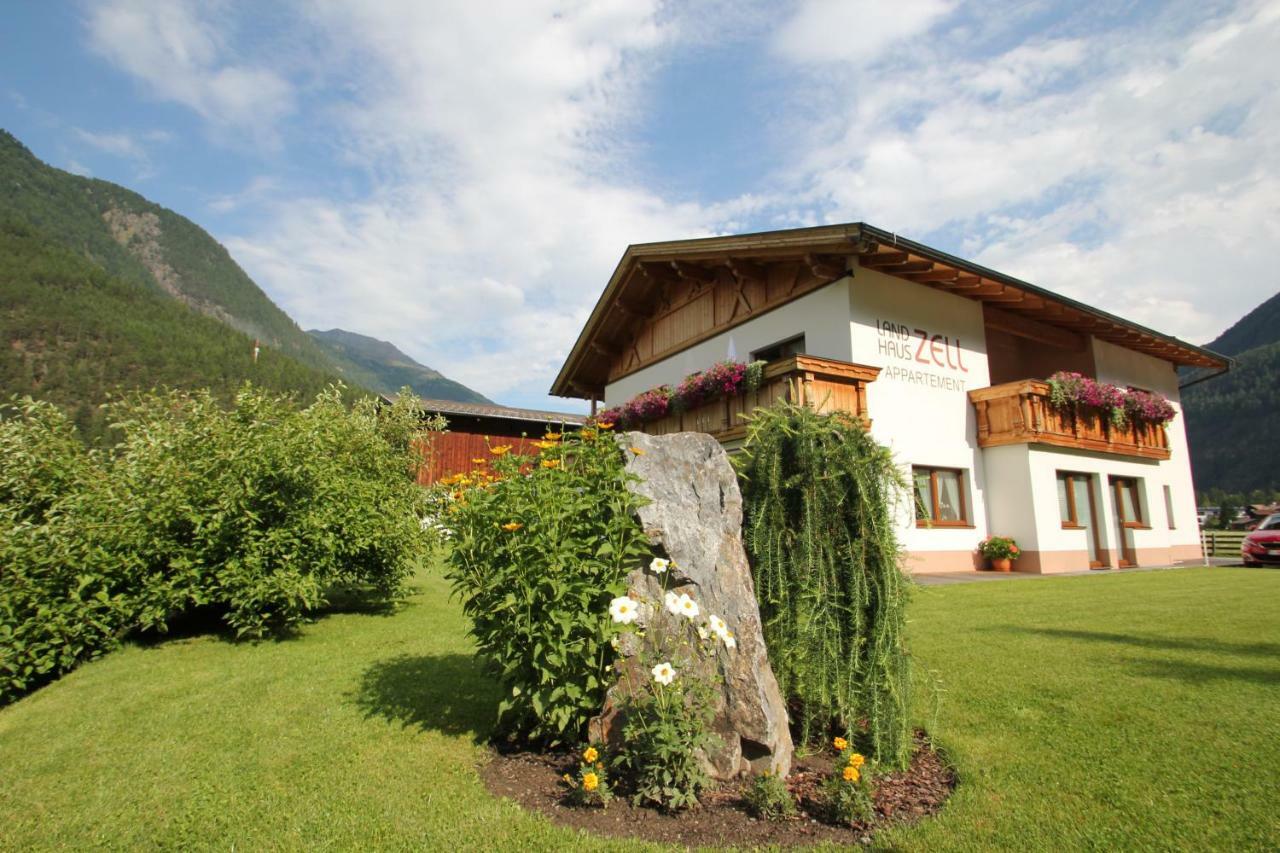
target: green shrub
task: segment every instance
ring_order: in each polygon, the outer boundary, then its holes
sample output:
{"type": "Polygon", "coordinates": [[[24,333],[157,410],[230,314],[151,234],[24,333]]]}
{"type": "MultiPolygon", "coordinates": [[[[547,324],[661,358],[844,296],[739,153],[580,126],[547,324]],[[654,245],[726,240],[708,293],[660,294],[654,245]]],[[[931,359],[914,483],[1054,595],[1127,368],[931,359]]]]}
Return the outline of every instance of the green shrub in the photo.
{"type": "Polygon", "coordinates": [[[410,476],[415,459],[410,444],[419,427],[417,410],[407,396],[379,413],[373,400],[362,400],[348,411],[334,387],[301,411],[287,399],[250,389],[242,390],[228,412],[207,392],[136,395],[112,406],[123,437],[115,452],[112,481],[118,492],[118,552],[128,555],[141,582],[140,625],[163,630],[171,618],[201,605],[214,608],[239,636],[256,637],[297,626],[306,612],[324,604],[326,591],[339,586],[362,587],[387,600],[398,595],[427,542],[420,519],[422,495],[410,476]]]}
{"type": "Polygon", "coordinates": [[[553,435],[540,443],[538,457],[509,454],[509,446],[490,447],[490,460],[456,485],[472,487],[458,490],[441,516],[453,539],[448,576],[469,618],[480,658],[502,685],[504,697],[498,708],[498,734],[514,740],[552,744],[581,741],[588,721],[601,708],[612,657],[609,641],[615,631],[607,608],[611,599],[625,592],[627,572],[648,558],[649,546],[634,514],[640,500],[629,491],[621,453],[611,435],[589,428],[563,438],[553,435]]]}
{"type": "Polygon", "coordinates": [[[98,526],[105,481],[98,456],[87,451],[69,420],[57,407],[27,399],[13,404],[11,417],[0,422],[0,588],[0,705],[114,647],[137,613],[125,567],[116,556],[95,543],[89,531],[98,526]]]}
{"type": "Polygon", "coordinates": [[[784,778],[767,772],[753,777],[743,795],[749,813],[760,819],[772,821],[781,821],[795,816],[797,812],[795,799],[790,792],[784,778]]]}
{"type": "Polygon", "coordinates": [[[894,526],[896,507],[906,493],[906,485],[888,450],[877,445],[859,422],[841,413],[821,416],[808,407],[784,403],[757,411],[750,424],[744,448],[736,460],[744,495],[744,539],[750,557],[770,661],[785,697],[790,701],[804,741],[811,741],[835,727],[845,732],[866,725],[874,756],[887,763],[902,767],[909,755],[909,663],[903,637],[909,582],[901,570],[894,526]]]}
{"type": "Polygon", "coordinates": [[[0,479],[0,701],[7,701],[111,648],[131,629],[165,630],[170,621],[199,608],[217,613],[241,637],[293,628],[336,587],[354,587],[381,600],[395,599],[429,539],[421,521],[422,495],[410,476],[420,413],[407,395],[380,411],[371,399],[345,409],[338,389],[330,389],[301,411],[287,399],[246,387],[228,412],[207,393],[154,393],[135,395],[109,408],[121,440],[108,451],[85,449],[68,420],[53,406],[27,400],[12,405],[12,417],[0,423],[0,451],[5,461],[0,479]]]}

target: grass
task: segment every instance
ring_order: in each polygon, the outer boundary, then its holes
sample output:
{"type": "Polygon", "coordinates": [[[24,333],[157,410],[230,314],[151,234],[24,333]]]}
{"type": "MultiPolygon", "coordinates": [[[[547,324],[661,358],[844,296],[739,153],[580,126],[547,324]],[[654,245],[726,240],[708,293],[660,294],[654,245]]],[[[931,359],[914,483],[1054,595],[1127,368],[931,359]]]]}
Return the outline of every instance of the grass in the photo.
{"type": "MultiPolygon", "coordinates": [[[[577,834],[487,795],[476,774],[497,694],[472,664],[461,615],[436,574],[423,574],[419,593],[396,615],[343,612],[322,618],[293,640],[244,645],[203,636],[125,648],[0,711],[0,848],[459,849],[647,849],[577,834]]],[[[1203,569],[925,588],[912,604],[911,638],[919,667],[937,672],[940,706],[930,726],[959,769],[963,784],[942,815],[879,839],[904,849],[1273,848],[1280,844],[1275,792],[1280,784],[1280,572],[1203,569]]],[[[928,695],[919,710],[932,717],[928,695]]]]}

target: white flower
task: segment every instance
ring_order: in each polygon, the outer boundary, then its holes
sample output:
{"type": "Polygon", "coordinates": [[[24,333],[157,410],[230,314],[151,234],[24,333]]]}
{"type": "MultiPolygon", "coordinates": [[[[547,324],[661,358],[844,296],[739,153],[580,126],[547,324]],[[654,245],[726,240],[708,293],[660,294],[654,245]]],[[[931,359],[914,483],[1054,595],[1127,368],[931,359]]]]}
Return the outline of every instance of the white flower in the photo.
{"type": "Polygon", "coordinates": [[[662,574],[666,572],[671,564],[669,560],[655,557],[651,562],[649,567],[652,572],[656,574],[662,574]]]}
{"type": "Polygon", "coordinates": [[[670,685],[676,676],[676,672],[669,662],[664,662],[653,667],[651,671],[654,679],[658,683],[664,685],[670,685]]]}
{"type": "Polygon", "coordinates": [[[731,631],[727,631],[723,638],[722,638],[727,648],[732,650],[736,648],[736,639],[731,631]]]}
{"type": "Polygon", "coordinates": [[[696,618],[700,613],[699,605],[687,594],[681,594],[677,601],[678,609],[678,613],[689,618],[696,618]]]}
{"type": "Polygon", "coordinates": [[[700,638],[705,641],[710,639],[711,634],[706,627],[699,625],[697,628],[697,632],[700,638]]]}
{"type": "Polygon", "coordinates": [[[667,591],[664,598],[664,605],[667,611],[675,615],[680,615],[682,611],[681,606],[680,597],[674,591],[667,591]]]}
{"type": "Polygon", "coordinates": [[[712,613],[709,617],[709,626],[710,630],[723,639],[728,631],[727,625],[722,618],[712,613]]]}
{"type": "Polygon", "coordinates": [[[630,624],[635,620],[638,614],[638,606],[636,601],[625,595],[612,599],[609,608],[609,612],[614,622],[624,624],[630,624]]]}

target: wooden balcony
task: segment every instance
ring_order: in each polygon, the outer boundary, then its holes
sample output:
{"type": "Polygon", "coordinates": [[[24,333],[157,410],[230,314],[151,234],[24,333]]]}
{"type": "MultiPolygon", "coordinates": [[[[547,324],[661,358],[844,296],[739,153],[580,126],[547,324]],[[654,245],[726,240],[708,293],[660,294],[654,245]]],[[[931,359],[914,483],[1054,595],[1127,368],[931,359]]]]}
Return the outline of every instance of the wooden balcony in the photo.
{"type": "Polygon", "coordinates": [[[1010,444],[1033,443],[1140,458],[1163,460],[1171,458],[1167,435],[1163,426],[1133,423],[1118,429],[1106,418],[1096,413],[1076,413],[1059,411],[1050,404],[1049,386],[1045,381],[1021,380],[968,392],[976,411],[978,443],[983,448],[1010,444]]]}
{"type": "Polygon", "coordinates": [[[711,400],[697,407],[650,422],[638,428],[645,432],[656,435],[688,431],[709,433],[722,442],[741,439],[747,431],[742,417],[761,406],[769,406],[781,398],[813,406],[821,413],[844,411],[862,419],[869,426],[865,386],[879,375],[880,368],[806,355],[793,355],[765,365],[760,386],[757,390],[711,400]]]}

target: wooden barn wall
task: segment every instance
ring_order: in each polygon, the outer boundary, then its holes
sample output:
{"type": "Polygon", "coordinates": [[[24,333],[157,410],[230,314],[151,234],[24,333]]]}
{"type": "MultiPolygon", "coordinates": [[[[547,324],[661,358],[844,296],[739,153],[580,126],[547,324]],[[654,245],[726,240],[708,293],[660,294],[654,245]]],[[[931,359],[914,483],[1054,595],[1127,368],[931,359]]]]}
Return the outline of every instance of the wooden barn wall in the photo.
{"type": "Polygon", "coordinates": [[[478,467],[472,459],[490,459],[489,446],[510,445],[513,453],[535,454],[538,450],[531,445],[533,441],[540,439],[542,432],[529,438],[451,431],[432,435],[420,448],[425,463],[418,473],[418,483],[425,486],[432,485],[440,479],[459,473],[470,471],[478,467]]]}

